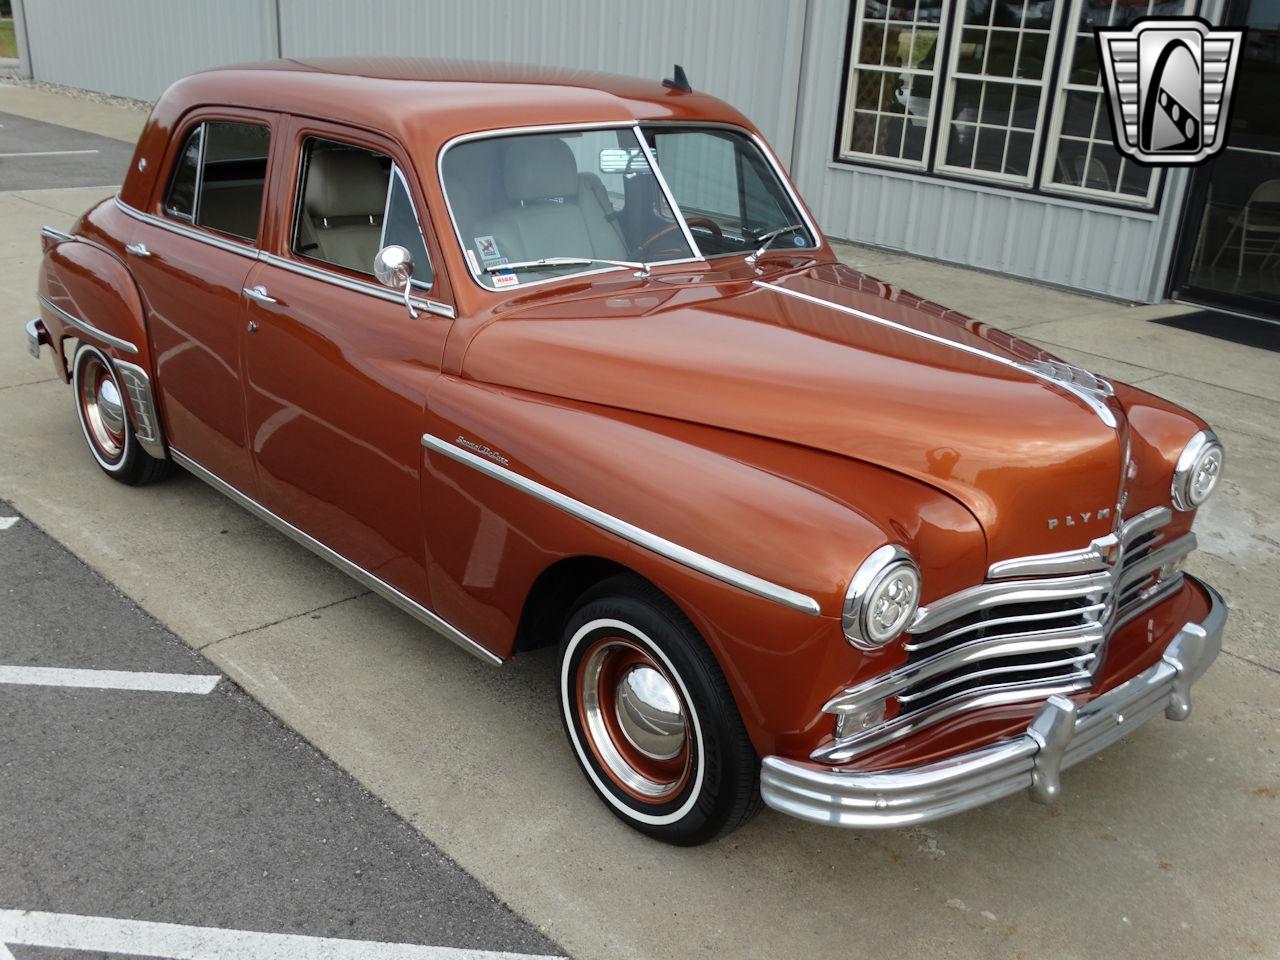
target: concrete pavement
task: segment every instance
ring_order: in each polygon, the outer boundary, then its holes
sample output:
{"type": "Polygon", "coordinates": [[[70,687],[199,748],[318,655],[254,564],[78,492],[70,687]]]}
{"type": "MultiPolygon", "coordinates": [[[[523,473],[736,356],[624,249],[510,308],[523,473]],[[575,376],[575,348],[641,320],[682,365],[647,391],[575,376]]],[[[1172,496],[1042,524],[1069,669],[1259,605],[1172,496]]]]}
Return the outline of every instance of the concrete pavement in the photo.
{"type": "MultiPolygon", "coordinates": [[[[1280,357],[1149,323],[1179,307],[1128,307],[865,248],[843,248],[842,256],[867,271],[1044,343],[1066,358],[1186,403],[1209,418],[1229,448],[1225,487],[1201,514],[1201,549],[1189,566],[1219,587],[1233,606],[1224,655],[1198,690],[1196,711],[1188,724],[1158,722],[1065,775],[1062,804],[1049,810],[1017,798],[924,828],[884,832],[834,832],[766,813],[724,842],[691,851],[663,848],[627,831],[590,795],[564,744],[553,703],[553,661],[545,651],[496,670],[466,656],[187,476],[140,491],[104,479],[82,448],[69,391],[22,353],[20,324],[34,314],[33,280],[41,222],[64,228],[101,190],[0,193],[0,331],[0,440],[0,495],[8,498],[412,823],[451,857],[576,956],[608,958],[937,956],[942,957],[1193,957],[1280,956],[1280,746],[1280,654],[1275,645],[1280,569],[1280,357]]],[[[0,110],[127,138],[135,136],[142,116],[17,87],[0,87],[0,110]]]]}

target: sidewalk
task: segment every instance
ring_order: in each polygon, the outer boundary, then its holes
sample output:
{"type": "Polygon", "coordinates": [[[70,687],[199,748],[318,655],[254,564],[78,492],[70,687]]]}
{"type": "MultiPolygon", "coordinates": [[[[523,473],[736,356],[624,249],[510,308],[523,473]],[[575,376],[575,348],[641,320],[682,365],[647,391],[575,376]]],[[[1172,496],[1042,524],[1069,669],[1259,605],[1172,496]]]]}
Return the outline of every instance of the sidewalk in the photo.
{"type": "MultiPolygon", "coordinates": [[[[1211,421],[1227,446],[1226,478],[1197,525],[1201,546],[1188,566],[1220,588],[1232,606],[1224,656],[1199,686],[1191,723],[1156,722],[1065,776],[1062,806],[1048,810],[1017,798],[924,828],[862,833],[823,830],[767,812],[726,842],[695,850],[661,848],[620,828],[583,785],[564,746],[551,694],[554,659],[534,654],[495,671],[471,659],[188,476],[141,491],[108,482],[85,454],[68,390],[24,353],[20,324],[33,315],[39,224],[65,228],[103,189],[0,192],[0,342],[0,493],[381,798],[499,896],[576,956],[657,960],[693,957],[936,955],[949,957],[1272,957],[1280,948],[1280,921],[1271,891],[1280,854],[1280,649],[1275,645],[1280,611],[1280,355],[1153,324],[1183,306],[1131,307],[879,250],[839,245],[840,257],[861,270],[1034,340],[1065,359],[1185,403],[1211,421]]],[[[0,83],[0,111],[132,141],[146,117],[136,110],[0,83]]]]}

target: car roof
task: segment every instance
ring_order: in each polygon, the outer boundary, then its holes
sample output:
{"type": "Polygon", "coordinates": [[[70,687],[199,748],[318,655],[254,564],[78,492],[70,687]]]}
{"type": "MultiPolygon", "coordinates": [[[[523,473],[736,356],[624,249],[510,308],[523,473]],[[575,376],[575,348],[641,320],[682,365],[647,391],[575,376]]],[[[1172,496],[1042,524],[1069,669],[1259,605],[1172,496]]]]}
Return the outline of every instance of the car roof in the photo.
{"type": "Polygon", "coordinates": [[[213,68],[176,81],[159,99],[144,130],[121,197],[138,205],[150,189],[169,139],[187,112],[198,107],[223,106],[279,112],[345,123],[378,131],[397,139],[420,160],[432,163],[441,146],[459,136],[504,128],[600,122],[687,121],[730,123],[756,132],[747,119],[727,103],[700,91],[686,92],[666,86],[658,79],[644,79],[584,70],[473,61],[390,57],[286,59],[213,68]]]}

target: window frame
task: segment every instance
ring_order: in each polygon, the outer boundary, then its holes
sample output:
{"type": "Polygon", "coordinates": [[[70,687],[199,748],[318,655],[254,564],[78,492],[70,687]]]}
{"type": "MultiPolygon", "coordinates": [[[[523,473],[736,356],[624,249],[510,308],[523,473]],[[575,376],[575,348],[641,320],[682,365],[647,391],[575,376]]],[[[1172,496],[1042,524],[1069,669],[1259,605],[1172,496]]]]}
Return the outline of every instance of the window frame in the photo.
{"type": "MultiPolygon", "coordinates": [[[[1061,58],[1058,67],[1059,82],[1055,90],[1054,111],[1049,124],[1040,174],[1042,190],[1048,194],[1099,200],[1141,210],[1153,210],[1160,195],[1164,172],[1160,167],[1149,167],[1151,174],[1146,194],[1141,196],[1121,193],[1118,189],[1107,192],[1096,188],[1054,182],[1053,176],[1062,141],[1067,101],[1070,93],[1088,93],[1102,96],[1100,109],[1106,113],[1105,128],[1113,130],[1110,103],[1100,71],[1098,85],[1073,84],[1069,79],[1074,63],[1075,46],[1074,41],[1084,0],[1069,0],[1071,31],[1063,37],[1061,58]]],[[[1185,16],[1195,14],[1199,5],[1197,0],[1183,0],[1185,16]]],[[[1136,164],[1133,159],[1121,154],[1121,182],[1125,163],[1136,164]]],[[[1090,145],[1085,157],[1092,157],[1092,144],[1097,142],[1091,133],[1087,141],[1090,145]]]]}
{"type": "MultiPolygon", "coordinates": [[[[324,141],[385,156],[390,162],[387,189],[384,196],[383,221],[380,227],[379,250],[385,245],[386,220],[394,183],[397,177],[405,190],[431,273],[431,282],[411,278],[411,284],[416,291],[428,293],[435,289],[440,272],[431,253],[427,233],[424,229],[414,192],[395,152],[382,143],[374,145],[326,128],[308,127],[294,129],[292,155],[298,160],[292,168],[292,207],[281,247],[285,258],[308,269],[375,286],[385,290],[372,272],[361,272],[347,266],[311,257],[295,248],[304,207],[303,198],[309,163],[309,146],[311,141],[324,141]]],[[[287,168],[282,175],[290,173],[287,168]]]]}
{"type": "MultiPolygon", "coordinates": [[[[1037,179],[1038,158],[1044,137],[1044,119],[1048,102],[1056,91],[1055,77],[1061,61],[1060,49],[1063,8],[1081,0],[1056,0],[1047,39],[1044,73],[1040,80],[993,75],[961,73],[958,66],[965,25],[962,17],[967,0],[958,0],[953,5],[951,34],[961,37],[961,42],[952,43],[947,52],[947,69],[942,79],[944,86],[941,102],[934,105],[938,112],[937,122],[942,131],[936,142],[933,169],[964,179],[1029,188],[1034,187],[1037,179]],[[948,164],[946,158],[951,137],[956,131],[951,116],[957,86],[964,81],[981,83],[1007,83],[1015,88],[1039,87],[1041,91],[1026,175],[1021,176],[948,164]]],[[[982,128],[980,117],[974,124],[975,139],[982,128]]],[[[1013,128],[1005,126],[1006,138],[1013,128]]],[[[992,0],[993,17],[996,0],[992,0]]],[[[993,28],[987,25],[988,36],[993,28]]],[[[1016,99],[1011,102],[1011,110],[1016,103],[1016,99]]]]}
{"type": "Polygon", "coordinates": [[[193,230],[219,243],[231,243],[249,250],[262,250],[266,245],[264,237],[270,226],[269,215],[275,166],[281,129],[276,114],[252,112],[237,112],[222,107],[212,111],[193,114],[181,128],[181,133],[169,138],[164,177],[156,178],[150,212],[180,231],[193,230]],[[205,153],[207,144],[206,125],[212,122],[235,123],[266,128],[268,135],[268,151],[266,156],[256,234],[252,240],[199,223],[200,194],[203,186],[205,153]],[[168,199],[188,141],[199,130],[201,139],[190,219],[169,207],[168,199]]]}
{"type": "MultiPolygon", "coordinates": [[[[854,44],[861,28],[863,0],[849,0],[845,9],[846,22],[843,70],[829,165],[842,170],[859,167],[953,183],[969,184],[1010,193],[1041,197],[1045,200],[1083,202],[1093,207],[1125,211],[1134,215],[1159,216],[1163,203],[1166,178],[1157,170],[1145,199],[1052,183],[1045,173],[1050,171],[1060,134],[1060,103],[1066,100],[1062,75],[1067,56],[1066,12],[1058,11],[1059,22],[1048,50],[1045,89],[1029,167],[1030,183],[994,178],[981,172],[938,165],[940,138],[935,137],[945,96],[953,80],[949,63],[935,73],[935,94],[930,108],[928,136],[934,137],[932,151],[926,150],[924,164],[906,163],[889,157],[844,151],[852,78],[858,68],[854,44]]],[[[939,43],[951,43],[962,0],[948,0],[949,6],[940,23],[939,43]]],[[[1203,0],[1189,0],[1188,14],[1202,15],[1203,0]]],[[[1082,0],[1061,0],[1076,15],[1082,0]]]]}
{"type": "Polygon", "coordinates": [[[203,175],[205,140],[205,120],[200,120],[186,131],[180,142],[161,202],[161,207],[164,214],[192,227],[196,226],[203,175]],[[179,211],[170,206],[169,199],[172,195],[179,170],[185,158],[190,140],[197,135],[201,138],[197,155],[192,197],[192,212],[188,214],[179,211]]]}
{"type": "MultiPolygon", "coordinates": [[[[861,14],[865,0],[850,0],[849,8],[852,18],[846,35],[845,66],[836,147],[836,162],[857,163],[868,161],[897,169],[927,172],[930,167],[938,119],[938,91],[947,73],[935,56],[935,65],[932,71],[909,68],[895,71],[884,65],[863,65],[857,61],[866,20],[861,14]],[[856,81],[860,70],[879,75],[896,75],[906,72],[914,76],[931,76],[934,84],[929,111],[925,119],[925,134],[920,161],[846,149],[856,107],[856,81]]],[[[939,16],[937,45],[946,51],[950,38],[953,12],[958,0],[941,0],[942,8],[939,16]]],[[[917,31],[918,22],[913,21],[913,34],[917,31]]],[[[903,111],[904,126],[907,114],[903,111]]]]}

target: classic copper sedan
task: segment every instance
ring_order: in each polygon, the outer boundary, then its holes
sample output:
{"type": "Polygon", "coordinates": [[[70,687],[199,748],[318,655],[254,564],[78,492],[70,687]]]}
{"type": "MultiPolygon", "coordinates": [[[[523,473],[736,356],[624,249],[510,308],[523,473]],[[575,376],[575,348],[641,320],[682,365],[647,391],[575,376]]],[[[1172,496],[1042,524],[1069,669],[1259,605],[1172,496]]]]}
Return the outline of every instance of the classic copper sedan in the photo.
{"type": "Polygon", "coordinates": [[[697,844],[739,826],[763,804],[814,822],[863,828],[925,822],[1025,790],[1042,802],[1058,795],[1060,773],[1156,716],[1187,717],[1190,687],[1216,657],[1227,612],[1219,595],[1180,569],[1195,544],[1192,521],[1220,475],[1224,452],[1203,420],[1155,396],[1063,363],[1030,344],[839,264],[769,148],[744,116],[684,82],[423,61],[314,60],[219,69],[179,81],[154,107],[119,195],[87,211],[68,235],[46,228],[31,352],[46,346],[72,391],[89,453],[112,479],[140,485],[183,467],[473,654],[495,664],[538,647],[559,645],[557,700],[570,747],[593,790],[626,824],[669,843],[697,844]]]}

